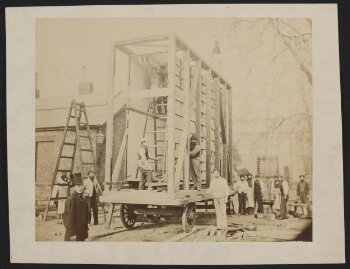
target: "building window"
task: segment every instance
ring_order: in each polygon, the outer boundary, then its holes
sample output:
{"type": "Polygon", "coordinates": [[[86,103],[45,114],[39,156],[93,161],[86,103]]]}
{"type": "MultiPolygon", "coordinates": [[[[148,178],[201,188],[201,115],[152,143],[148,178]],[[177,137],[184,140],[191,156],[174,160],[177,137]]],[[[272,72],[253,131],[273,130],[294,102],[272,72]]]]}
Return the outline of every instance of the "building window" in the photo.
{"type": "Polygon", "coordinates": [[[279,174],[279,167],[278,156],[272,155],[265,155],[261,156],[258,156],[257,159],[257,174],[263,176],[275,176],[279,174]]]}

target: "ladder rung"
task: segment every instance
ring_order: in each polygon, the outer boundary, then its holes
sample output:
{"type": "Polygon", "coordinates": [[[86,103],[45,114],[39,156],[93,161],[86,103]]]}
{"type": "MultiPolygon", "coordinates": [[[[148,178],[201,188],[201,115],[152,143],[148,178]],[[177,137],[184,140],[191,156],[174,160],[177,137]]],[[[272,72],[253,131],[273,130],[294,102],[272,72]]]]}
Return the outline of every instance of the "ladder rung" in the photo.
{"type": "Polygon", "coordinates": [[[154,156],[164,156],[164,154],[157,154],[154,156]]]}
{"type": "Polygon", "coordinates": [[[64,141],[64,145],[75,146],[76,144],[75,143],[65,142],[64,141]]]}
{"type": "Polygon", "coordinates": [[[83,162],[83,165],[94,165],[94,163],[92,162],[83,162]]]}
{"type": "Polygon", "coordinates": [[[91,149],[81,149],[81,151],[93,152],[92,151],[91,149]]]}
{"type": "Polygon", "coordinates": [[[60,156],[60,158],[73,159],[75,157],[71,156],[60,156]]]}
{"type": "Polygon", "coordinates": [[[55,183],[52,185],[63,186],[70,186],[70,184],[66,183],[65,184],[61,183],[55,183]]]}

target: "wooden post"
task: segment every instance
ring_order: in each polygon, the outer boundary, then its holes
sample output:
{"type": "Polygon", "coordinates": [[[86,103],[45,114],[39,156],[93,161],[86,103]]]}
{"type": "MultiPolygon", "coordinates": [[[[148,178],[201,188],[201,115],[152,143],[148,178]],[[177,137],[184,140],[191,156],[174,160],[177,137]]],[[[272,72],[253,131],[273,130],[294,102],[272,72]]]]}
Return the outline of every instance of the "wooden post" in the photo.
{"type": "MultiPolygon", "coordinates": [[[[114,87],[115,65],[115,48],[114,44],[111,44],[110,49],[109,61],[108,92],[107,120],[106,129],[107,127],[106,134],[106,146],[105,169],[105,185],[107,182],[111,182],[111,170],[112,154],[113,132],[113,119],[114,97],[114,87]]],[[[111,185],[110,188],[112,187],[111,185]]]]}
{"type": "MultiPolygon", "coordinates": [[[[186,143],[184,154],[184,167],[183,165],[184,173],[184,177],[183,181],[184,185],[184,190],[189,190],[189,168],[190,170],[189,163],[189,149],[188,147],[189,137],[188,137],[190,121],[190,113],[191,99],[190,101],[191,93],[191,80],[190,57],[190,53],[189,49],[187,49],[184,54],[184,89],[185,94],[184,111],[184,121],[185,127],[183,132],[186,132],[186,139],[185,143],[186,143]]],[[[180,161],[180,158],[177,160],[180,161]]]]}
{"type": "Polygon", "coordinates": [[[220,169],[220,122],[220,91],[220,81],[218,77],[216,78],[215,78],[213,86],[214,87],[215,95],[215,165],[216,169],[220,169]]]}
{"type": "Polygon", "coordinates": [[[201,102],[202,86],[201,65],[202,65],[201,60],[198,61],[198,65],[199,71],[198,69],[199,75],[199,79],[198,83],[199,85],[196,89],[196,135],[199,140],[200,144],[201,142],[201,102]]]}
{"type": "Polygon", "coordinates": [[[230,88],[227,89],[228,97],[228,128],[229,132],[228,137],[229,138],[228,141],[229,141],[228,146],[229,165],[230,177],[229,182],[232,182],[233,178],[233,135],[232,126],[233,122],[232,107],[232,89],[230,88]]]}
{"type": "Polygon", "coordinates": [[[207,77],[206,80],[206,184],[207,188],[210,184],[211,176],[211,101],[212,83],[208,80],[210,75],[210,79],[211,81],[211,70],[209,69],[209,76],[207,77]]]}
{"type": "Polygon", "coordinates": [[[167,189],[168,193],[175,193],[175,180],[174,176],[175,164],[175,124],[174,120],[175,112],[175,99],[174,101],[175,95],[174,93],[175,89],[175,81],[176,47],[176,43],[175,34],[170,34],[168,42],[169,42],[168,61],[168,88],[170,91],[168,98],[168,102],[167,113],[168,114],[167,121],[168,140],[167,147],[168,158],[167,163],[167,189]]]}
{"type": "Polygon", "coordinates": [[[222,89],[220,97],[221,107],[220,105],[222,116],[222,122],[221,126],[224,126],[221,131],[222,131],[223,151],[222,175],[222,176],[227,179],[228,179],[228,150],[227,139],[228,133],[227,122],[227,87],[226,83],[225,83],[222,89]]]}
{"type": "Polygon", "coordinates": [[[105,223],[105,228],[109,229],[110,228],[113,215],[113,213],[115,205],[116,204],[112,203],[109,206],[109,207],[107,215],[107,219],[105,223]]]}

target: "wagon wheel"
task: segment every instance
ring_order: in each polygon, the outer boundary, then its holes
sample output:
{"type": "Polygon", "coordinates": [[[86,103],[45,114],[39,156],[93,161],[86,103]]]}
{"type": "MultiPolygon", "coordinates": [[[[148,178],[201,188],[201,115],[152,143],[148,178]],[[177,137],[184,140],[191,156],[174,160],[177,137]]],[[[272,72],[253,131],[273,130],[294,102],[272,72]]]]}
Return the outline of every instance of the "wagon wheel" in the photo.
{"type": "Polygon", "coordinates": [[[194,203],[192,203],[186,205],[183,211],[182,218],[182,222],[183,230],[186,232],[190,232],[193,227],[195,223],[196,215],[196,208],[194,203]]]}
{"type": "Polygon", "coordinates": [[[147,218],[149,222],[154,223],[158,223],[160,221],[161,217],[158,215],[147,215],[147,218]]]}
{"type": "Polygon", "coordinates": [[[136,215],[132,207],[132,206],[126,204],[122,204],[120,208],[120,215],[121,221],[124,227],[128,229],[132,229],[136,221],[136,215]]]}

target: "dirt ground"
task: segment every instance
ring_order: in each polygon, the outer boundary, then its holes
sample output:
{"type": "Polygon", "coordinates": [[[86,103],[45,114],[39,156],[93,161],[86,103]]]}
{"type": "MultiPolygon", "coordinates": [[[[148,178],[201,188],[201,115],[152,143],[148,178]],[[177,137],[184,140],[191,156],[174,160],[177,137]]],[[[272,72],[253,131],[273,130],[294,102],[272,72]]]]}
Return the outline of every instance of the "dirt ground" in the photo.
{"type": "MultiPolygon", "coordinates": [[[[294,218],[283,220],[256,219],[253,215],[245,216],[229,215],[228,220],[229,231],[226,237],[215,233],[215,226],[216,220],[214,211],[207,212],[199,212],[196,225],[191,232],[187,234],[182,232],[182,227],[180,218],[172,218],[168,220],[162,219],[158,224],[148,223],[136,223],[133,230],[128,230],[123,227],[118,216],[114,216],[110,230],[106,229],[102,218],[99,219],[101,224],[94,226],[90,226],[88,241],[114,241],[119,242],[123,241],[134,242],[145,242],[178,241],[184,242],[203,241],[207,242],[214,241],[265,241],[289,241],[298,240],[311,241],[311,225],[312,221],[308,219],[294,218]],[[245,227],[244,231],[231,231],[238,227],[245,227]],[[298,236],[304,231],[303,237],[298,236]]],[[[45,223],[41,222],[39,218],[36,218],[36,241],[63,241],[65,229],[63,224],[58,224],[56,219],[52,218],[45,223]]]]}

